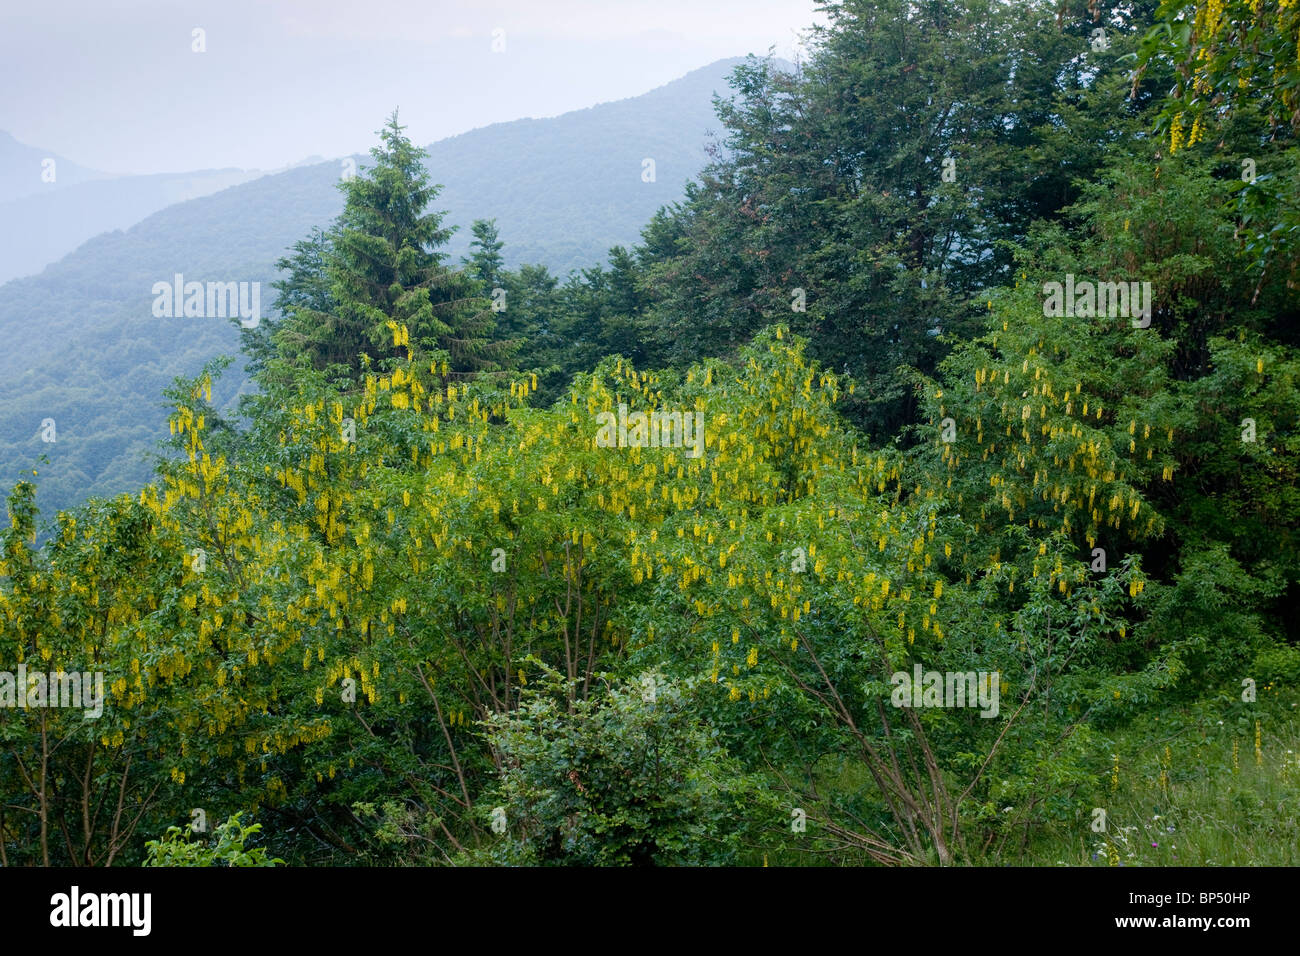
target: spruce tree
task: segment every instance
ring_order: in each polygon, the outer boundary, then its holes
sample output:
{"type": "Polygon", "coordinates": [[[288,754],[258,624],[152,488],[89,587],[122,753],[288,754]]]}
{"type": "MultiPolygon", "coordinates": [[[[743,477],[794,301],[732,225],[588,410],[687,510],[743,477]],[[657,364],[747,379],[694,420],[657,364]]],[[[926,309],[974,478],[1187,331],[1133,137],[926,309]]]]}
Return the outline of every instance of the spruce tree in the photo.
{"type": "Polygon", "coordinates": [[[287,357],[303,357],[315,367],[352,380],[361,369],[363,354],[378,362],[405,356],[405,347],[395,346],[390,320],[408,326],[410,346],[455,378],[496,369],[503,350],[492,339],[494,319],[472,276],[446,265],[447,253],[439,251],[455,230],[442,224],[445,213],[428,210],[442,186],[433,184],[423,162],[428,153],[410,143],[394,112],[379,134],[382,143],[370,151],[375,163],[339,185],[345,196],[345,206],[319,250],[301,250],[290,266],[299,265],[280,286],[281,298],[292,312],[275,336],[280,352],[287,357]],[[327,309],[311,293],[319,276],[301,256],[319,252],[330,296],[327,309]]]}
{"type": "Polygon", "coordinates": [[[326,263],[332,234],[314,226],[310,235],[294,244],[292,254],[278,259],[275,265],[284,278],[272,283],[278,294],[273,304],[271,314],[254,327],[241,329],[242,349],[249,359],[247,367],[250,374],[263,378],[268,374],[267,363],[276,357],[278,350],[276,334],[284,318],[301,309],[319,314],[332,312],[333,303],[326,263]]]}
{"type": "Polygon", "coordinates": [[[502,286],[501,280],[504,267],[504,259],[501,252],[505,244],[500,239],[495,219],[474,221],[471,228],[474,239],[470,242],[471,256],[464,261],[470,275],[482,283],[487,292],[502,286]]]}

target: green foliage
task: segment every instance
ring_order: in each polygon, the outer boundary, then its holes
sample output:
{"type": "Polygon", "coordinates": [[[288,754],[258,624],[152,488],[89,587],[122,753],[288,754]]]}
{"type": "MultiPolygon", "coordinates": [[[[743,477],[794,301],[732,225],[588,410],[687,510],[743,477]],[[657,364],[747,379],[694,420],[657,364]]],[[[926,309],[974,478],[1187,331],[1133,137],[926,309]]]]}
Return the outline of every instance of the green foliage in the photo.
{"type": "Polygon", "coordinates": [[[1282,278],[1294,289],[1300,265],[1300,150],[1296,146],[1296,134],[1300,129],[1300,62],[1297,58],[1300,9],[1292,0],[1161,0],[1155,23],[1148,30],[1140,49],[1141,71],[1161,70],[1169,74],[1172,86],[1154,126],[1167,137],[1170,156],[1184,150],[1214,153],[1229,166],[1234,185],[1233,211],[1240,231],[1236,234],[1249,258],[1251,275],[1261,283],[1282,278]]]}
{"type": "Polygon", "coordinates": [[[505,832],[491,845],[469,861],[529,865],[690,865],[735,863],[745,835],[763,828],[765,814],[779,825],[781,813],[756,782],[747,778],[700,717],[698,687],[670,683],[651,671],[568,706],[562,675],[546,670],[544,678],[529,686],[518,709],[486,721],[486,732],[502,769],[500,782],[483,793],[478,810],[486,820],[499,819],[505,832]]]}
{"type": "Polygon", "coordinates": [[[271,867],[285,862],[278,858],[268,858],[266,848],[246,849],[246,843],[259,833],[262,824],[244,825],[241,821],[242,812],[237,812],[215,828],[214,839],[211,844],[191,839],[190,828],[169,827],[162,839],[146,841],[147,854],[143,865],[147,867],[205,867],[222,865],[232,867],[271,867]]]}
{"type": "Polygon", "coordinates": [[[475,220],[471,229],[474,238],[470,244],[471,253],[466,262],[469,274],[485,286],[489,290],[499,285],[504,264],[504,258],[501,253],[504,243],[500,240],[499,233],[495,220],[475,220]]]}
{"type": "Polygon", "coordinates": [[[814,356],[829,367],[850,372],[861,385],[842,411],[882,443],[918,416],[905,366],[931,373],[948,348],[944,336],[965,337],[977,330],[987,288],[1008,281],[1012,264],[1005,242],[1023,239],[1035,221],[1051,219],[1078,194],[1075,180],[1092,177],[1108,143],[1135,126],[1126,83],[1111,66],[1134,43],[1133,11],[1112,10],[1108,53],[1091,54],[1084,19],[1062,30],[1063,10],[1058,3],[1005,4],[980,0],[914,3],[893,1],[828,3],[829,27],[818,31],[816,52],[797,75],[760,60],[736,71],[736,101],[717,106],[728,131],[727,152],[708,167],[675,214],[653,220],[645,232],[641,281],[657,342],[676,363],[704,355],[728,355],[772,321],[785,321],[810,340],[814,356]]]}
{"type": "Polygon", "coordinates": [[[1187,131],[1211,119],[1256,108],[1272,128],[1300,127],[1300,62],[1297,57],[1297,32],[1300,28],[1300,10],[1292,0],[1265,2],[1256,0],[1161,0],[1155,22],[1144,39],[1142,54],[1146,65],[1163,57],[1173,63],[1178,78],[1164,107],[1163,120],[1170,127],[1174,150],[1182,139],[1190,146],[1200,137],[1187,131]]]}
{"type": "MultiPolygon", "coordinates": [[[[1255,272],[1239,181],[1226,158],[1248,138],[1246,113],[1224,118],[1223,143],[1166,151],[1146,134],[1169,63],[1155,60],[1136,78],[1118,68],[1150,25],[1151,4],[848,3],[832,3],[809,62],[795,74],[752,60],[735,73],[736,101],[717,105],[730,135],[686,200],[652,217],[638,246],[612,249],[608,264],[562,280],[540,265],[510,269],[493,220],[477,219],[467,269],[454,271],[422,158],[392,119],[335,228],[300,241],[283,261],[280,327],[245,336],[260,387],[235,417],[211,384],[222,362],[171,388],[170,451],[143,492],[59,514],[43,548],[33,484],[14,489],[0,563],[0,660],[106,671],[104,719],[91,727],[61,712],[0,712],[0,863],[135,863],[133,835],[233,792],[270,824],[269,850],[297,863],[663,865],[777,862],[896,865],[1023,862],[1168,862],[1139,848],[1167,812],[1198,835],[1190,861],[1239,860],[1204,833],[1236,815],[1251,844],[1294,838],[1291,695],[1300,668],[1296,624],[1300,377],[1293,289],[1284,268],[1255,272]],[[1151,283],[1150,315],[1052,309],[1049,289],[1066,281],[1151,283]],[[612,441],[617,410],[682,424],[651,443],[612,441]],[[918,670],[949,678],[953,700],[902,693],[918,670]],[[117,799],[138,812],[84,819],[83,808],[117,799]],[[1088,814],[1109,806],[1117,828],[1094,838],[1088,814]],[[489,315],[488,295],[500,288],[507,308],[489,315]]],[[[173,832],[151,853],[198,854],[173,832]]]]}
{"type": "Polygon", "coordinates": [[[339,370],[350,382],[363,367],[362,355],[380,361],[397,353],[390,330],[394,321],[405,324],[422,354],[456,374],[493,369],[502,350],[491,343],[492,317],[476,298],[472,278],[443,266],[445,253],[437,251],[451,237],[451,230],[441,225],[444,214],[426,211],[440,187],[432,186],[423,163],[428,151],[414,147],[403,133],[395,112],[379,135],[383,144],[370,152],[376,164],[338,185],[345,195],[344,211],[326,236],[301,243],[286,278],[280,284],[280,300],[290,311],[274,335],[279,352],[291,361],[301,356],[318,369],[339,370]]]}

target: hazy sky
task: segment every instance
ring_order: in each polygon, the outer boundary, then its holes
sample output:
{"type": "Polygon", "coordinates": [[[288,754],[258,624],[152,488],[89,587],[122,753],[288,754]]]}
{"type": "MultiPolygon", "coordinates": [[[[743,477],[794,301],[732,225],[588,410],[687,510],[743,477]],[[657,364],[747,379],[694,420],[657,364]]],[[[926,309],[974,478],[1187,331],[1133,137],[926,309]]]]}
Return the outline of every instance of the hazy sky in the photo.
{"type": "Polygon", "coordinates": [[[397,106],[412,138],[422,144],[497,121],[551,115],[640,94],[721,58],[769,51],[793,59],[802,32],[819,18],[813,0],[259,0],[0,0],[0,128],[26,144],[50,150],[85,166],[111,172],[159,172],[232,166],[269,169],[316,155],[331,157],[368,149],[388,113],[397,106]],[[204,29],[206,53],[192,52],[194,28],[204,29]],[[503,31],[504,52],[492,52],[495,29],[503,31]]]}

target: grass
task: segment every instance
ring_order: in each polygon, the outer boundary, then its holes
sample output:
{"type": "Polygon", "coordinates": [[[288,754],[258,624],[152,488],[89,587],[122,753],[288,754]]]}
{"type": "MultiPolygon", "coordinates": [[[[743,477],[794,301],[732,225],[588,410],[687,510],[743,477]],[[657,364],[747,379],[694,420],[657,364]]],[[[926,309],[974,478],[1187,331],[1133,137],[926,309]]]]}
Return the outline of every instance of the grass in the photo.
{"type": "Polygon", "coordinates": [[[1219,702],[1171,711],[1135,723],[1113,739],[1115,753],[1120,755],[1118,774],[1112,767],[1098,792],[1096,806],[1106,811],[1104,832],[1093,831],[1094,814],[1087,807],[1076,828],[1045,830],[1020,863],[1026,865],[1221,866],[1300,866],[1300,693],[1261,693],[1260,704],[1247,707],[1219,702]]]}
{"type": "MultiPolygon", "coordinates": [[[[978,866],[1300,866],[1300,690],[1278,688],[1271,684],[1260,688],[1258,703],[1246,704],[1226,695],[1208,701],[1168,707],[1096,738],[1105,748],[1096,755],[1096,786],[1070,796],[1075,819],[1037,823],[1023,853],[1017,840],[1010,841],[1011,851],[977,857],[969,863],[978,866]],[[1105,810],[1104,829],[1099,831],[1096,809],[1105,810]]],[[[807,846],[789,840],[765,850],[768,863],[775,866],[869,865],[866,855],[843,850],[831,854],[817,853],[816,826],[809,822],[807,846]]],[[[823,793],[867,795],[874,787],[863,769],[852,761],[823,761],[819,786],[823,793]]],[[[756,850],[746,864],[762,865],[763,854],[756,850]]],[[[976,829],[972,823],[967,845],[979,845],[976,829]]]]}

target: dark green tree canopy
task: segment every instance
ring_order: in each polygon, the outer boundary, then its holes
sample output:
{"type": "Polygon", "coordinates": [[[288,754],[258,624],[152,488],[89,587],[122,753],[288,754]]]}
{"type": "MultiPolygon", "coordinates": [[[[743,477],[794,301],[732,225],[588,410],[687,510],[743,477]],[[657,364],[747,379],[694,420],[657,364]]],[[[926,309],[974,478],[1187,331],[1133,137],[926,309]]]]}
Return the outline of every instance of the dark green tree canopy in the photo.
{"type": "Polygon", "coordinates": [[[473,277],[446,265],[441,249],[453,232],[442,224],[443,214],[428,209],[439,193],[423,163],[427,153],[409,141],[395,111],[379,134],[381,144],[370,151],[375,164],[338,184],[345,195],[345,208],[327,234],[308,239],[285,264],[290,270],[280,285],[279,303],[290,313],[275,334],[279,349],[286,358],[303,358],[319,369],[333,369],[355,378],[364,354],[377,362],[404,354],[389,323],[407,326],[411,346],[456,377],[497,368],[505,351],[492,341],[493,319],[473,277]]]}

